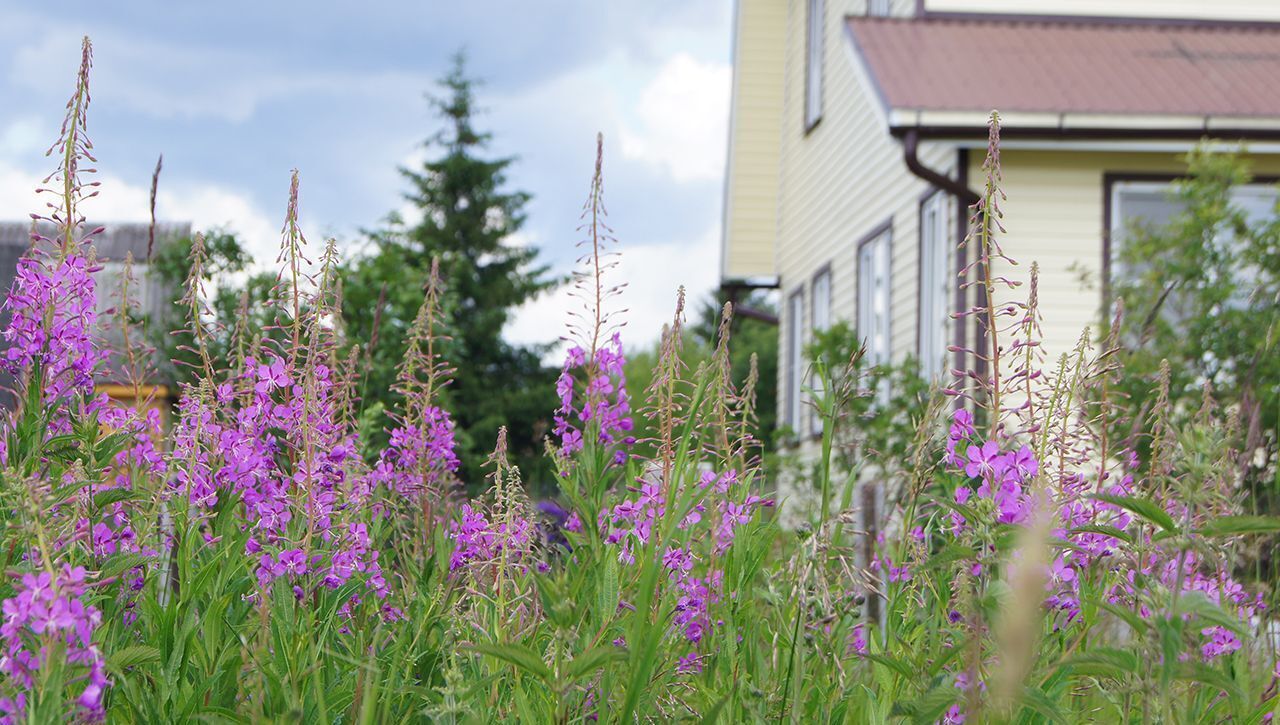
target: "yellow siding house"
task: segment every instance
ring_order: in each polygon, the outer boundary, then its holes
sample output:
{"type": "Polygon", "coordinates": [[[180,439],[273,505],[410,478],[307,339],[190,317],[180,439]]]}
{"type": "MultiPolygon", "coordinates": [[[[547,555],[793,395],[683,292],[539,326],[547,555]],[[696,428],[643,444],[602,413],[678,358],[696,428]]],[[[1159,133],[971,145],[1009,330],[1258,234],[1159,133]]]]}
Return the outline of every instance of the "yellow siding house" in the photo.
{"type": "MultiPolygon", "coordinates": [[[[1184,166],[1179,158],[1204,139],[1247,143],[1259,176],[1280,175],[1280,3],[1265,0],[738,0],[735,24],[733,101],[723,229],[722,284],[727,291],[775,287],[779,292],[779,419],[802,452],[818,431],[805,407],[805,347],[814,330],[844,319],[856,327],[872,361],[919,360],[925,373],[945,382],[953,368],[970,364],[955,349],[976,345],[976,323],[954,324],[950,314],[974,303],[957,290],[956,272],[969,261],[956,249],[982,177],[989,113],[999,109],[1003,122],[1004,247],[1022,265],[998,272],[1023,281],[1032,262],[1038,262],[1046,348],[1051,358],[1069,347],[1106,309],[1111,260],[1134,218],[1158,221],[1174,212],[1167,191],[1184,166]]],[[[1272,186],[1242,188],[1240,202],[1251,209],[1269,210],[1276,199],[1272,186]]]]}

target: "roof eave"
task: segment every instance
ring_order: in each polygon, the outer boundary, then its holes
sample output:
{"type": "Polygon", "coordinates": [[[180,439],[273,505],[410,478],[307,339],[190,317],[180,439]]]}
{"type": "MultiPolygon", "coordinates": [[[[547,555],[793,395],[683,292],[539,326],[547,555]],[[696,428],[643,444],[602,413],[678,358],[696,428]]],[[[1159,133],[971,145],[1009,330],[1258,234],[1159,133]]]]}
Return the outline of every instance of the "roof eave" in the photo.
{"type": "MultiPolygon", "coordinates": [[[[1000,112],[1002,137],[1054,139],[1068,138],[1109,139],[1174,139],[1203,138],[1274,141],[1280,138],[1280,118],[1217,116],[1105,114],[1065,112],[1000,112]]],[[[890,134],[899,138],[914,130],[923,139],[954,139],[985,138],[990,111],[938,111],[914,109],[893,109],[888,112],[890,134]]]]}

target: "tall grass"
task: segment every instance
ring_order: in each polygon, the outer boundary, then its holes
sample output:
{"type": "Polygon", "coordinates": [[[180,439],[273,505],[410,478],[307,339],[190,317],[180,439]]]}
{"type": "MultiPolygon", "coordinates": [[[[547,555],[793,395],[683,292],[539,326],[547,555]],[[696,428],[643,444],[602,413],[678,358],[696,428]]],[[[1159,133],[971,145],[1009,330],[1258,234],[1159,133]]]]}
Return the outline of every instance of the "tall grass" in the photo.
{"type": "MultiPolygon", "coordinates": [[[[871,534],[856,529],[852,490],[862,483],[840,464],[836,442],[865,416],[866,381],[855,345],[847,361],[822,361],[814,397],[823,432],[814,485],[821,503],[810,524],[792,532],[777,527],[754,426],[754,377],[734,381],[728,359],[731,306],[710,361],[690,369],[683,360],[683,292],[664,334],[652,384],[634,400],[623,376],[623,346],[611,313],[616,259],[604,220],[602,164],[598,159],[585,211],[580,310],[557,391],[561,402],[547,447],[560,481],[557,501],[531,502],[498,430],[484,497],[458,499],[452,418],[440,403],[451,369],[440,353],[445,280],[431,274],[398,381],[405,406],[388,417],[389,446],[369,451],[356,434],[361,357],[342,358],[333,244],[312,265],[298,220],[299,183],[294,174],[282,237],[277,322],[267,331],[238,330],[229,362],[209,355],[198,242],[185,295],[200,382],[183,389],[169,429],[144,401],[128,408],[93,394],[93,374],[103,362],[96,332],[93,231],[85,228],[90,50],[88,41],[48,186],[52,208],[7,300],[6,363],[20,380],[20,404],[5,421],[0,493],[5,511],[1,707],[5,720],[402,722],[518,721],[1059,722],[1077,721],[1262,722],[1276,710],[1276,666],[1263,599],[1232,579],[1235,548],[1246,535],[1277,530],[1274,519],[1238,515],[1231,414],[1206,403],[1192,427],[1173,429],[1166,402],[1154,405],[1150,457],[1139,459],[1135,442],[1108,439],[1114,420],[1132,414],[1109,392],[1123,375],[1114,339],[1082,341],[1052,366],[1041,361],[1034,273],[1028,300],[1000,281],[998,123],[993,117],[985,194],[973,213],[975,262],[962,281],[982,289],[985,344],[968,356],[984,363],[949,389],[964,405],[937,398],[921,413],[903,460],[881,462],[896,503],[871,534]],[[652,439],[634,440],[639,415],[652,439]]],[[[135,371],[147,351],[119,350],[135,371]]]]}

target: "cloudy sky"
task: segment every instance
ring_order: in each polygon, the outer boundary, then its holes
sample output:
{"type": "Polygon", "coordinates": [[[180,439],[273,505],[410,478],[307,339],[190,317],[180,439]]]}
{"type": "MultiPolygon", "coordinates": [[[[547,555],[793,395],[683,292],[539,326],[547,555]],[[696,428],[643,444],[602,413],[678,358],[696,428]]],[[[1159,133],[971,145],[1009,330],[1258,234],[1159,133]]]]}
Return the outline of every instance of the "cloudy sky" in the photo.
{"type": "MultiPolygon", "coordinates": [[[[436,126],[424,99],[460,47],[468,52],[471,71],[486,81],[477,94],[485,112],[479,124],[494,132],[493,155],[518,155],[510,185],[534,194],[521,243],[535,244],[559,271],[573,267],[579,212],[589,184],[596,131],[605,134],[606,194],[611,224],[620,239],[630,342],[647,343],[669,315],[678,284],[702,295],[715,285],[730,80],[730,0],[647,0],[643,3],[579,2],[258,2],[175,3],[170,1],[33,3],[0,0],[0,219],[24,219],[36,203],[31,190],[53,167],[43,153],[55,137],[78,65],[80,37],[90,35],[95,49],[89,129],[98,156],[102,193],[85,211],[98,220],[145,220],[150,176],[158,154],[165,156],[157,216],[194,222],[198,229],[222,224],[238,231],[261,261],[274,260],[291,168],[301,170],[303,222],[313,244],[334,235],[352,255],[360,249],[360,233],[403,205],[398,167],[423,159],[422,141],[436,126]]],[[[568,300],[559,292],[520,311],[508,334],[518,342],[558,338],[568,300]]]]}

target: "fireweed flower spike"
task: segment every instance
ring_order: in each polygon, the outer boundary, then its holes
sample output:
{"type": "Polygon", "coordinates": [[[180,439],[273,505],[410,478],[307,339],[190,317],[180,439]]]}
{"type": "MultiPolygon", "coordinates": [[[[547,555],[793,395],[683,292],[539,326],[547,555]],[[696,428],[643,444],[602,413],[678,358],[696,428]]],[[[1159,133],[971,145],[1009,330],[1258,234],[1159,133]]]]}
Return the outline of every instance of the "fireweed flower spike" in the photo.
{"type": "MultiPolygon", "coordinates": [[[[196,711],[256,722],[315,712],[317,720],[494,719],[546,721],[729,719],[967,722],[1053,720],[1268,722],[1277,705],[1278,666],[1266,638],[1274,623],[1247,551],[1270,551],[1243,538],[1280,529],[1273,517],[1240,515],[1258,468],[1235,449],[1249,422],[1206,386],[1198,412],[1177,395],[1183,372],[1164,365],[1145,404],[1128,407],[1118,324],[1098,344],[1086,333],[1052,370],[1042,367],[1036,268],[1025,305],[1009,300],[1011,262],[1000,249],[998,129],[993,118],[986,196],[974,209],[968,293],[984,339],[973,342],[959,408],[939,426],[940,403],[922,415],[911,444],[848,466],[850,488],[815,525],[789,531],[769,522],[761,487],[775,471],[805,484],[813,463],[764,467],[752,430],[756,366],[740,388],[728,355],[732,307],[726,306],[706,362],[690,370],[684,346],[684,291],[665,330],[639,422],[626,384],[622,336],[607,309],[618,288],[604,282],[613,265],[598,159],[584,216],[583,274],[548,435],[548,456],[561,496],[537,506],[555,527],[541,523],[499,431],[484,494],[464,500],[456,473],[462,434],[448,412],[445,289],[433,264],[397,379],[395,411],[362,408],[357,391],[362,353],[344,334],[337,245],[331,241],[313,266],[305,257],[295,174],[283,229],[278,284],[265,301],[245,298],[234,331],[221,328],[203,285],[213,261],[202,237],[191,241],[184,356],[196,381],[181,387],[174,411],[93,397],[93,383],[105,367],[139,393],[149,377],[125,284],[116,314],[129,345],[102,366],[96,256],[79,210],[91,149],[85,134],[89,47],[60,139],[51,207],[5,303],[5,364],[26,396],[0,423],[0,480],[7,573],[0,586],[0,722],[185,721],[196,711]],[[899,454],[911,461],[904,488],[865,486],[861,473],[903,471],[899,454]],[[356,433],[386,425],[389,443],[376,445],[356,433]]],[[[824,431],[879,423],[838,402],[823,413],[824,431]]],[[[857,376],[826,386],[831,401],[853,400],[857,376]]]]}
{"type": "Polygon", "coordinates": [[[581,230],[588,235],[578,244],[584,251],[578,261],[579,269],[575,275],[573,294],[580,302],[580,310],[572,311],[568,339],[571,343],[555,388],[560,404],[555,413],[553,431],[558,440],[561,455],[567,459],[583,448],[585,435],[612,452],[613,463],[626,461],[627,450],[634,442],[630,402],[624,373],[625,357],[618,323],[614,322],[615,311],[608,310],[610,300],[620,294],[625,285],[607,287],[606,276],[617,264],[618,253],[608,249],[617,242],[606,222],[607,213],[603,202],[603,138],[598,134],[596,163],[589,195],[583,209],[581,230]]]}

